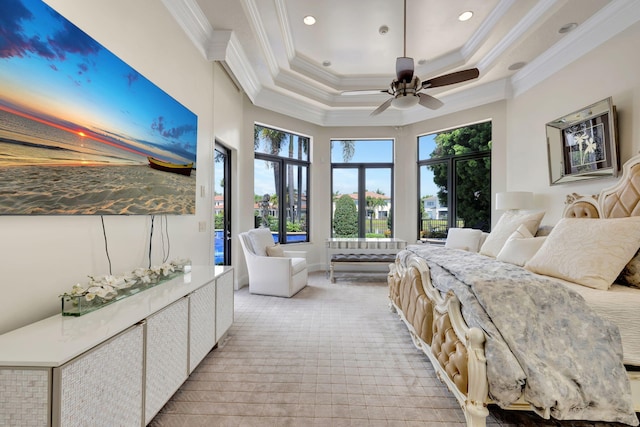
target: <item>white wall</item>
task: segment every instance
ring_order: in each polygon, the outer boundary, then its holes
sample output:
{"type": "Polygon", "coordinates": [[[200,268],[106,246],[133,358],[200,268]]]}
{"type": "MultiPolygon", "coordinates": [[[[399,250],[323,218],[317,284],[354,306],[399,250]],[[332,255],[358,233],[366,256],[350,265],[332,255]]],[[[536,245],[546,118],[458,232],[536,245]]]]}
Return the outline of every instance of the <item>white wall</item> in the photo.
{"type": "MultiPolygon", "coordinates": [[[[47,0],[48,4],[120,58],[192,111],[198,116],[198,162],[197,185],[207,185],[211,180],[213,129],[213,65],[203,58],[164,7],[156,0],[47,0]]],[[[2,216],[0,220],[0,256],[2,268],[0,310],[0,333],[4,332],[60,312],[59,294],[69,290],[76,283],[86,283],[88,275],[100,275],[109,273],[99,216],[2,216]]],[[[150,216],[107,216],[105,220],[113,274],[120,274],[148,264],[147,253],[149,244],[150,216]]],[[[198,221],[211,221],[211,199],[197,197],[195,215],[169,216],[168,222],[171,247],[170,258],[188,257],[198,264],[210,263],[212,257],[210,233],[198,232],[198,221]]],[[[157,216],[151,264],[159,264],[163,258],[157,216]]]]}
{"type": "MultiPolygon", "coordinates": [[[[231,202],[232,228],[231,233],[235,238],[240,230],[238,218],[242,217],[243,213],[247,208],[239,204],[241,198],[238,194],[243,194],[241,185],[246,185],[244,176],[248,167],[246,159],[251,158],[251,172],[253,168],[253,153],[252,132],[249,138],[252,144],[246,144],[243,138],[244,103],[246,96],[240,91],[220,64],[214,64],[214,126],[215,142],[229,149],[231,153],[231,167],[232,171],[231,184],[232,198],[231,202]]],[[[234,287],[238,289],[238,278],[246,274],[246,267],[243,260],[240,245],[237,240],[232,240],[231,262],[237,269],[234,278],[234,287]]],[[[209,182],[206,193],[212,204],[213,202],[213,182],[209,182]]],[[[212,243],[214,238],[214,224],[210,221],[208,230],[212,243]]],[[[229,206],[228,200],[224,202],[229,206]]]]}
{"type": "Polygon", "coordinates": [[[596,194],[603,188],[609,186],[614,182],[613,178],[583,181],[553,186],[549,184],[545,127],[546,123],[610,96],[617,107],[620,150],[622,163],[640,150],[640,74],[637,70],[640,65],[640,58],[634,53],[640,39],[640,24],[636,24],[523,94],[508,102],[507,111],[507,167],[506,174],[507,190],[534,191],[536,207],[546,210],[543,224],[553,224],[560,219],[566,195],[574,192],[585,195],[596,194]]]}

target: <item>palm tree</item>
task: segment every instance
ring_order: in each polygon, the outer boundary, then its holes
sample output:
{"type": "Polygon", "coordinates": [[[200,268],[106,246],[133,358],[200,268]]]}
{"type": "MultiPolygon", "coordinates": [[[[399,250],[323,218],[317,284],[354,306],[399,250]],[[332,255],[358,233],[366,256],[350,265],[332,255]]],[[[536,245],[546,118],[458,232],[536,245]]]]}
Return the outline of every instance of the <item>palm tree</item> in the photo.
{"type": "Polygon", "coordinates": [[[342,145],[342,149],[343,159],[344,163],[348,163],[353,157],[355,153],[355,141],[353,140],[338,140],[334,141],[337,142],[342,145]]]}
{"type": "MultiPolygon", "coordinates": [[[[288,159],[294,159],[294,150],[296,146],[296,138],[298,152],[297,156],[298,160],[304,160],[303,154],[308,154],[309,146],[309,138],[296,135],[258,125],[254,125],[254,148],[257,152],[263,142],[264,144],[264,152],[278,157],[285,144],[288,144],[288,159]]],[[[284,197],[286,210],[286,218],[290,221],[294,223],[301,218],[303,200],[298,193],[302,188],[303,179],[302,172],[303,167],[298,167],[298,174],[294,173],[296,166],[288,163],[287,168],[285,194],[281,196],[284,197]]],[[[277,193],[281,190],[280,162],[269,162],[266,167],[273,167],[274,171],[274,182],[277,193]]]]}
{"type": "MultiPolygon", "coordinates": [[[[287,138],[287,133],[277,130],[257,125],[254,128],[254,147],[257,151],[260,147],[261,141],[264,141],[265,145],[265,151],[273,155],[278,155],[287,138]]],[[[274,171],[274,183],[277,192],[280,187],[280,183],[279,162],[267,162],[267,167],[271,164],[274,171]]]]}

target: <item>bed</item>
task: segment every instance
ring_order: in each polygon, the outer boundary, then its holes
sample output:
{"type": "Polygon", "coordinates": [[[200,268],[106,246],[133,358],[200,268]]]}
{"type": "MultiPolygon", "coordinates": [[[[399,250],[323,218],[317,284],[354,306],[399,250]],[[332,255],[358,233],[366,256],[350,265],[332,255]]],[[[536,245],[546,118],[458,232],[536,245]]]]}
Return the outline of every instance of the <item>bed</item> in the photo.
{"type": "Polygon", "coordinates": [[[549,231],[537,233],[543,213],[505,213],[477,251],[412,244],[398,254],[388,276],[390,306],[405,324],[416,347],[429,358],[437,374],[458,400],[469,426],[485,426],[490,403],[508,410],[532,410],[545,418],[594,420],[638,425],[636,414],[640,409],[640,322],[637,315],[640,299],[640,154],[627,161],[619,182],[594,196],[568,195],[562,219],[549,231]]]}

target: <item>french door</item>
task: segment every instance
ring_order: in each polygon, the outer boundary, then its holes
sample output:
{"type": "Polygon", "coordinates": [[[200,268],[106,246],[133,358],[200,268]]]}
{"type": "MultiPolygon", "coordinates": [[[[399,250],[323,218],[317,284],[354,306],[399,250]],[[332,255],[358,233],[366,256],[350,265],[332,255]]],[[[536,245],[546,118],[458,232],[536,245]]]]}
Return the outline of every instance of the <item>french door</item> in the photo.
{"type": "Polygon", "coordinates": [[[231,246],[232,242],[231,235],[231,151],[220,144],[216,144],[214,155],[214,225],[215,230],[214,245],[214,261],[215,265],[231,265],[231,246]]]}

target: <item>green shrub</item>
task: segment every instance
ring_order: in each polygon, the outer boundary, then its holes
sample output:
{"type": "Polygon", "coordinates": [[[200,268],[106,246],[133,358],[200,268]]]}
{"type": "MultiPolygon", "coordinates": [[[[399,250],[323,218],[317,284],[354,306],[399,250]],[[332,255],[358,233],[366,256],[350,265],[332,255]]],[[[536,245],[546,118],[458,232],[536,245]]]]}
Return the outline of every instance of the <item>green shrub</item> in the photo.
{"type": "Polygon", "coordinates": [[[358,237],[358,215],[356,206],[354,200],[348,195],[342,195],[336,202],[336,206],[334,216],[334,237],[358,237]]]}

